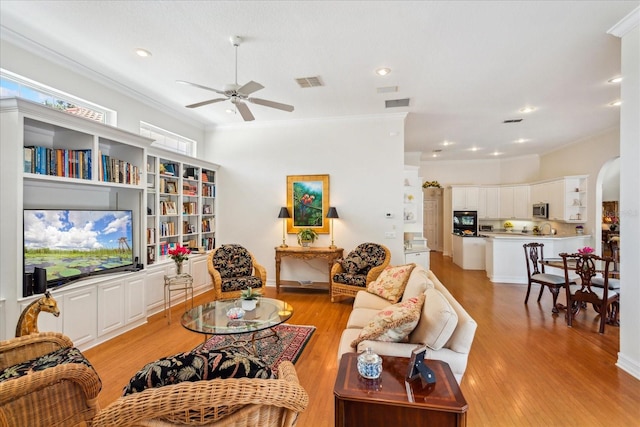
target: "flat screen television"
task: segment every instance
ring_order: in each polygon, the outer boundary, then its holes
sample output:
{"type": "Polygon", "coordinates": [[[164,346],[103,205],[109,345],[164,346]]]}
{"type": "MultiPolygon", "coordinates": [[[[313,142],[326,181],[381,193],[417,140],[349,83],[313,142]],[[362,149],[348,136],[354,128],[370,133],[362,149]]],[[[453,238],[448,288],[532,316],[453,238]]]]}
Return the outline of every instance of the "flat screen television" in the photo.
{"type": "Polygon", "coordinates": [[[134,267],[132,219],[132,210],[77,210],[55,209],[25,209],[23,226],[24,260],[24,273],[32,273],[35,267],[46,268],[47,287],[59,286],[78,279],[93,275],[119,271],[134,267]]]}

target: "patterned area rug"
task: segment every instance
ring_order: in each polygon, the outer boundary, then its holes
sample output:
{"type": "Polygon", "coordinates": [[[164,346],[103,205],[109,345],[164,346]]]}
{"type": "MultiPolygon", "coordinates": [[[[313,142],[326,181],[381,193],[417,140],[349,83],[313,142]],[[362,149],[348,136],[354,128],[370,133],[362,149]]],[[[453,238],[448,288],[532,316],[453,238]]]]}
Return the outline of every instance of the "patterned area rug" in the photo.
{"type": "Polygon", "coordinates": [[[281,361],[288,360],[295,364],[316,328],[316,326],[280,324],[271,329],[260,331],[255,333],[255,339],[252,344],[252,333],[233,335],[222,335],[214,336],[199,347],[206,350],[216,348],[236,348],[240,351],[253,353],[255,345],[255,352],[268,364],[273,368],[276,369],[281,361]]]}

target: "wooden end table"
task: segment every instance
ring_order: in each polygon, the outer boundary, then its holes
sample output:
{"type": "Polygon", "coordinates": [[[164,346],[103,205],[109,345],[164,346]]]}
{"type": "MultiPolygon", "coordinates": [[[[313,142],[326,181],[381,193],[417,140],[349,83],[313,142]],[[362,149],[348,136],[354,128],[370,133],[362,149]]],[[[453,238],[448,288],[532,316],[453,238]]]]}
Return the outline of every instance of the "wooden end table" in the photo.
{"type": "Polygon", "coordinates": [[[424,363],[435,372],[437,380],[434,385],[426,385],[419,379],[407,383],[405,379],[409,363],[409,358],[383,356],[383,372],[378,380],[368,380],[361,377],[357,370],[357,353],[348,353],[342,356],[334,388],[335,404],[335,425],[339,427],[374,426],[404,426],[427,425],[431,427],[452,426],[466,426],[466,413],[468,405],[448,364],[437,360],[425,360],[424,363]]]}
{"type": "Polygon", "coordinates": [[[343,257],[344,248],[316,247],[275,247],[275,254],[276,287],[277,293],[279,293],[281,281],[280,280],[280,273],[281,259],[285,257],[290,257],[300,259],[308,259],[321,258],[327,260],[328,266],[329,291],[331,291],[330,287],[331,279],[331,270],[333,265],[336,260],[343,257]]]}

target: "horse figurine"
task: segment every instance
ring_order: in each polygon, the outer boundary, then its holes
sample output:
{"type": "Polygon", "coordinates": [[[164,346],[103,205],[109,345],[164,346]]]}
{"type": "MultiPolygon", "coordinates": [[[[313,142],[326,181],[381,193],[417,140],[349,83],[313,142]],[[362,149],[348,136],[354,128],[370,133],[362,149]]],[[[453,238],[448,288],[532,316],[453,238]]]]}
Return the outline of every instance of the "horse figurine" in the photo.
{"type": "Polygon", "coordinates": [[[27,335],[39,332],[37,326],[38,316],[41,311],[52,313],[56,317],[60,316],[60,311],[58,308],[56,300],[52,297],[49,291],[46,291],[42,297],[29,304],[22,312],[17,324],[16,331],[16,337],[27,335]]]}

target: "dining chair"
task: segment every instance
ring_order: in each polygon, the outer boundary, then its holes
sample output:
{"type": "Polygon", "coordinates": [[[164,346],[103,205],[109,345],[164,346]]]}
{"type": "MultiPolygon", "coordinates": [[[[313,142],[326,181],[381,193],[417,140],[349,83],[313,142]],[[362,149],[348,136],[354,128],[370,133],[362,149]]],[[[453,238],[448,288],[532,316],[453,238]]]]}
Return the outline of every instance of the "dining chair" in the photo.
{"type": "Polygon", "coordinates": [[[565,287],[565,277],[560,275],[549,274],[545,272],[545,265],[540,263],[544,258],[543,251],[544,243],[528,243],[523,245],[526,261],[528,285],[524,303],[527,304],[533,282],[541,285],[537,301],[539,303],[545,287],[548,287],[553,296],[553,304],[552,313],[559,313],[559,308],[565,308],[557,305],[557,299],[561,288],[565,287]]]}
{"type": "Polygon", "coordinates": [[[604,334],[605,322],[614,325],[618,325],[619,301],[619,292],[609,288],[609,274],[612,258],[598,256],[594,254],[573,254],[561,253],[560,255],[563,259],[567,305],[567,323],[570,328],[574,318],[586,304],[591,304],[600,317],[599,333],[604,334]],[[602,287],[595,286],[592,282],[598,272],[602,272],[602,287]],[[570,283],[569,274],[574,271],[580,277],[580,283],[570,283]]]}

